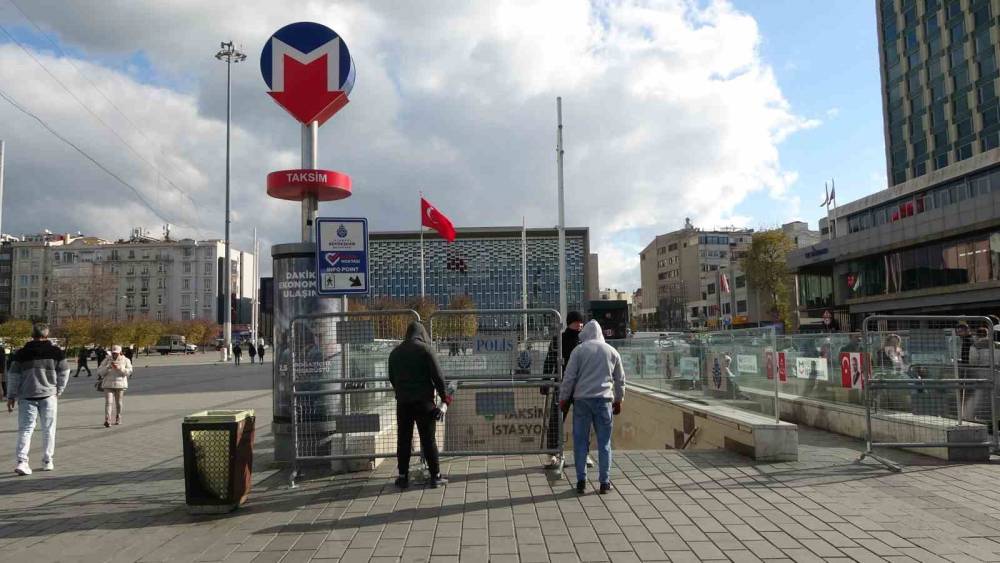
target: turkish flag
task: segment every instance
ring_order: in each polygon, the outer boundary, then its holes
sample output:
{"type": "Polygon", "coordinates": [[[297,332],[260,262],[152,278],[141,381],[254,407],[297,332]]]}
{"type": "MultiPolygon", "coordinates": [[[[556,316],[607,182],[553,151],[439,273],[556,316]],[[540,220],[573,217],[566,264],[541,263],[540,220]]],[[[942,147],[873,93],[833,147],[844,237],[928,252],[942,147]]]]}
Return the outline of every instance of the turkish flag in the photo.
{"type": "Polygon", "coordinates": [[[425,199],[421,197],[421,208],[422,226],[428,227],[435,230],[445,239],[450,242],[454,242],[456,236],[456,232],[451,220],[425,199]]]}

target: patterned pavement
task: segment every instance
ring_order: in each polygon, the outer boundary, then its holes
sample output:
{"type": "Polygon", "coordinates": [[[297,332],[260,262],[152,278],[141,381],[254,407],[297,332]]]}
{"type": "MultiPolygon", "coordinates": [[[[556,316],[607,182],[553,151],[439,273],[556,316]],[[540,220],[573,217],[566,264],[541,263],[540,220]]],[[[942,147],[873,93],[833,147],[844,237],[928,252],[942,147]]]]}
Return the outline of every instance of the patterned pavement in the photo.
{"type": "MultiPolygon", "coordinates": [[[[56,471],[18,478],[5,468],[0,483],[0,560],[25,561],[527,561],[1000,561],[1000,496],[995,485],[1000,474],[997,465],[953,465],[899,452],[891,456],[906,467],[896,475],[873,463],[855,464],[860,443],[818,431],[800,431],[800,462],[756,465],[730,452],[616,452],[613,495],[576,495],[567,476],[541,471],[540,457],[461,458],[444,463],[451,484],[436,490],[415,486],[401,493],[391,485],[393,462],[383,464],[376,471],[334,477],[308,474],[298,489],[289,490],[270,460],[270,366],[210,366],[153,367],[138,371],[126,399],[125,426],[103,429],[103,400],[84,378],[75,379],[60,405],[56,471]],[[183,415],[203,408],[257,408],[258,427],[255,489],[247,506],[229,515],[191,516],[184,508],[179,422],[183,415]]],[[[12,457],[15,416],[0,417],[0,437],[12,457]]]]}

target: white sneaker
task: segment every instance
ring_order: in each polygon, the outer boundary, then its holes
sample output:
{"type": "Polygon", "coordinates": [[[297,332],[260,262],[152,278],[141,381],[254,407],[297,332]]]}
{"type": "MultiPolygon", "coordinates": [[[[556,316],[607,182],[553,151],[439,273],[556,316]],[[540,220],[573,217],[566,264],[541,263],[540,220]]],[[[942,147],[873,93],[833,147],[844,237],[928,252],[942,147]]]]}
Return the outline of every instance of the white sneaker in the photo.
{"type": "Polygon", "coordinates": [[[31,475],[32,471],[27,462],[19,462],[16,466],[14,470],[15,473],[22,476],[31,475]]]}
{"type": "Polygon", "coordinates": [[[44,462],[41,471],[53,471],[54,469],[54,463],[50,460],[51,461],[44,462]]]}
{"type": "Polygon", "coordinates": [[[595,464],[594,460],[588,455],[586,461],[586,467],[591,468],[593,468],[595,464]]]}
{"type": "Polygon", "coordinates": [[[554,468],[559,466],[561,462],[561,458],[557,455],[553,455],[548,462],[545,467],[550,468],[554,468]]]}

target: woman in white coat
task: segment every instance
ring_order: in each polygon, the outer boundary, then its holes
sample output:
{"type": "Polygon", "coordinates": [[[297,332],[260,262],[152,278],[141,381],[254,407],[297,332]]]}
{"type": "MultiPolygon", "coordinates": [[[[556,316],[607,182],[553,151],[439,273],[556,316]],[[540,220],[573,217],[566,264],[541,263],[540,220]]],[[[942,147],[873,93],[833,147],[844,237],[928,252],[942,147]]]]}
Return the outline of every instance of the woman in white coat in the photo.
{"type": "Polygon", "coordinates": [[[133,371],[131,361],[122,354],[122,349],[120,345],[114,345],[109,356],[102,362],[97,371],[97,375],[100,379],[100,385],[105,394],[105,416],[104,427],[110,427],[113,413],[115,414],[114,425],[120,425],[123,405],[123,398],[125,391],[128,387],[128,380],[133,371]]]}

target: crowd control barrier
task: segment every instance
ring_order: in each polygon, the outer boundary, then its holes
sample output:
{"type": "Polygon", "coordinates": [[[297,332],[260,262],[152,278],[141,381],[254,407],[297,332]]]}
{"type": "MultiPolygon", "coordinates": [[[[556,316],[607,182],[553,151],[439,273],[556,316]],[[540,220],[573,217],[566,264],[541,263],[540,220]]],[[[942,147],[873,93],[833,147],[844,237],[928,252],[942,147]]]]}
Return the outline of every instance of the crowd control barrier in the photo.
{"type": "Polygon", "coordinates": [[[997,421],[996,360],[1000,353],[994,338],[995,324],[989,317],[913,315],[909,316],[876,315],[866,318],[863,327],[863,341],[854,349],[842,349],[839,358],[841,378],[852,386],[862,388],[866,412],[866,450],[859,459],[873,458],[896,472],[901,468],[873,452],[876,447],[914,448],[948,448],[949,459],[963,460],[973,451],[987,455],[990,449],[996,449],[996,432],[991,439],[989,431],[997,421]]]}

